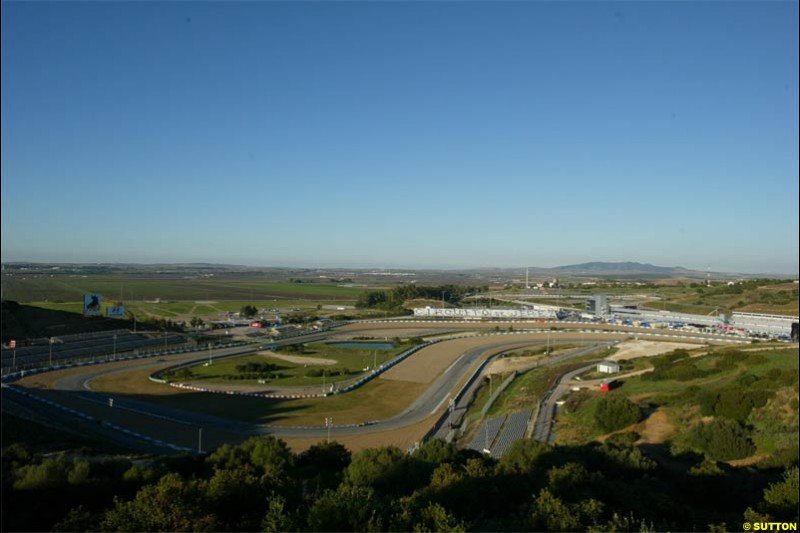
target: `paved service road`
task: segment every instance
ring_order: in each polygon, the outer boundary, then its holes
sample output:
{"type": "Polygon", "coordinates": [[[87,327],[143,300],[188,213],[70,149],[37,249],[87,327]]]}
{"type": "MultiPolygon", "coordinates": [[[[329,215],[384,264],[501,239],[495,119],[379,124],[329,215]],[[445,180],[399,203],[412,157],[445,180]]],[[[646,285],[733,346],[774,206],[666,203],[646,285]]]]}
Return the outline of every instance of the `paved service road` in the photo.
{"type": "MultiPolygon", "coordinates": [[[[588,365],[568,372],[562,375],[555,386],[551,389],[547,393],[540,403],[540,407],[534,427],[532,438],[551,444],[555,441],[555,435],[552,430],[553,420],[557,403],[563,396],[569,392],[570,382],[576,376],[595,368],[597,360],[588,365]]],[[[584,349],[581,355],[585,355],[596,349],[609,347],[617,343],[607,343],[584,349]]]]}

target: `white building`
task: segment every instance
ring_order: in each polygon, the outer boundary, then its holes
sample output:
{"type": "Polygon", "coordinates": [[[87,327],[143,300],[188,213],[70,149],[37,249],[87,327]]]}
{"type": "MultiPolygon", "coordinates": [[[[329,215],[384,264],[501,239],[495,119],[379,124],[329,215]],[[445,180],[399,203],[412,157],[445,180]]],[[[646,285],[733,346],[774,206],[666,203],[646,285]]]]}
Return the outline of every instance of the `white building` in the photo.
{"type": "Polygon", "coordinates": [[[598,364],[596,368],[598,372],[603,373],[612,374],[620,372],[620,366],[618,363],[611,361],[603,361],[598,364]]]}

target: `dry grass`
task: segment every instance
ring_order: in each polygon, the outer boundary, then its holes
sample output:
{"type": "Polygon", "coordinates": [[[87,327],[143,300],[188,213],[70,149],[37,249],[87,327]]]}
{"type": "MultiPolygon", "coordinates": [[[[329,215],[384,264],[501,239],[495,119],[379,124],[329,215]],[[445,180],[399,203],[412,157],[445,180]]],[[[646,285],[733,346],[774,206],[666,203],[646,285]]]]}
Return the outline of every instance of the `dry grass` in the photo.
{"type": "Polygon", "coordinates": [[[655,444],[659,444],[664,442],[675,433],[676,427],[671,421],[668,415],[663,409],[659,408],[650,415],[647,419],[640,423],[638,431],[641,436],[641,442],[655,444]]]}

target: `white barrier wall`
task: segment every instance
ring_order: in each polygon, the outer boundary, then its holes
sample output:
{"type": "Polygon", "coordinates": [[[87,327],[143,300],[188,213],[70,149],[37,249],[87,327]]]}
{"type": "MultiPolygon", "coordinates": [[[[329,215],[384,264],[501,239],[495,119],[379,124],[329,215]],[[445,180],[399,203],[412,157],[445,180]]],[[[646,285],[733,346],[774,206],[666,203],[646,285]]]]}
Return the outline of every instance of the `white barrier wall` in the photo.
{"type": "Polygon", "coordinates": [[[514,309],[476,309],[448,308],[436,308],[426,307],[426,308],[414,308],[414,316],[419,317],[458,318],[475,318],[473,319],[488,318],[525,319],[552,318],[556,318],[556,311],[552,308],[514,309]]]}

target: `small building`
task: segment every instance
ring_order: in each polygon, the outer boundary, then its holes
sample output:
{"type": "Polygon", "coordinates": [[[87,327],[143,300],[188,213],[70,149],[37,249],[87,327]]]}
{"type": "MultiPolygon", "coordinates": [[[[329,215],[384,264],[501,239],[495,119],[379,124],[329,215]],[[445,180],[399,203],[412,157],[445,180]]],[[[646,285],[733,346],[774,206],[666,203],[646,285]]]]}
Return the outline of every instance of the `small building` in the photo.
{"type": "Polygon", "coordinates": [[[598,372],[603,373],[610,374],[614,374],[620,372],[620,366],[618,363],[611,361],[603,361],[598,363],[596,368],[598,372]]]}

